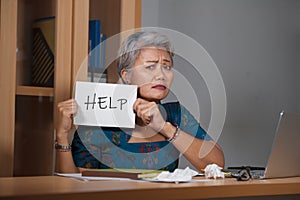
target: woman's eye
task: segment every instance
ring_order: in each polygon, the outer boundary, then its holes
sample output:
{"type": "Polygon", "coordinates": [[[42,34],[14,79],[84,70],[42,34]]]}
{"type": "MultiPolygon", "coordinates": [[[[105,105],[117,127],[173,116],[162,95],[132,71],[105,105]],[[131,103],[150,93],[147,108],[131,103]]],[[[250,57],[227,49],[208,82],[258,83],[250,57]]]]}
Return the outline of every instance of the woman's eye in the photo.
{"type": "MultiPolygon", "coordinates": [[[[157,66],[160,66],[156,64],[152,64],[154,65],[149,65],[145,66],[146,69],[151,70],[155,70],[157,66]]],[[[166,70],[171,71],[172,70],[172,66],[164,65],[162,65],[162,68],[166,70]]]]}
{"type": "Polygon", "coordinates": [[[164,67],[164,69],[168,70],[172,70],[172,67],[167,65],[162,66],[164,67]]]}
{"type": "Polygon", "coordinates": [[[155,65],[149,65],[145,67],[146,69],[153,70],[155,67],[155,65]]]}

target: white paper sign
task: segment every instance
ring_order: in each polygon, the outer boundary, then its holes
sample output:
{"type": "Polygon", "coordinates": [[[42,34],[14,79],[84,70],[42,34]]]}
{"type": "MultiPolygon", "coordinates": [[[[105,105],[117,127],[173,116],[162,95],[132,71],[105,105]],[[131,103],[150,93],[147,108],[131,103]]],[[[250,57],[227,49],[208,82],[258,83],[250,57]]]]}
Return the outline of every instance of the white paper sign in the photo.
{"type": "Polygon", "coordinates": [[[77,81],[76,83],[75,98],[78,104],[78,111],[74,119],[74,124],[79,125],[114,127],[134,128],[135,124],[135,115],[133,111],[133,105],[137,97],[137,85],[110,84],[106,83],[81,82],[77,81]]]}

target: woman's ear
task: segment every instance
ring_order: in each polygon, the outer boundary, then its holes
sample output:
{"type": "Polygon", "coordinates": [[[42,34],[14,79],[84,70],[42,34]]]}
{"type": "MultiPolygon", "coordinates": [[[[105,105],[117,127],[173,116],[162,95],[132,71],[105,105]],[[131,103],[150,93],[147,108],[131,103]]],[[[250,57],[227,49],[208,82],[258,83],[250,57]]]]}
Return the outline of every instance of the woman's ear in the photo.
{"type": "Polygon", "coordinates": [[[129,84],[130,84],[129,77],[127,69],[125,69],[123,68],[120,73],[121,75],[121,77],[124,83],[129,84]]]}

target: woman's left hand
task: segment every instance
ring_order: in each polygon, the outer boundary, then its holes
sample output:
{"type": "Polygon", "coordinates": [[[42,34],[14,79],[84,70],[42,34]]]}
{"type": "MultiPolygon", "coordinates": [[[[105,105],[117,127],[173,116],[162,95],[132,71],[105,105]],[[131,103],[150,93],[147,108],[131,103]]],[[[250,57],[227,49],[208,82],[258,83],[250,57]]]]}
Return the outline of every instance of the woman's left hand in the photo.
{"type": "Polygon", "coordinates": [[[141,119],[144,124],[148,126],[154,130],[158,132],[163,128],[166,122],[165,121],[161,114],[160,110],[159,109],[159,105],[155,102],[148,101],[140,98],[138,98],[135,102],[133,106],[134,111],[136,112],[137,117],[141,119]]]}

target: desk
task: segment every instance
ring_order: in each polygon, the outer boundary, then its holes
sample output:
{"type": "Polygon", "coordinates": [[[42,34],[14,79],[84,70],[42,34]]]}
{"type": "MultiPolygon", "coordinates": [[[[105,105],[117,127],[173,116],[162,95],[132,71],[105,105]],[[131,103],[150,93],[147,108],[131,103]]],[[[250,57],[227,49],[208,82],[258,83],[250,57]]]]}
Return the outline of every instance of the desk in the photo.
{"type": "Polygon", "coordinates": [[[37,199],[41,200],[46,199],[62,199],[67,200],[86,199],[90,200],[95,199],[142,199],[144,200],[149,199],[153,200],[164,199],[196,199],[211,198],[234,197],[254,196],[277,195],[300,194],[300,177],[266,180],[252,180],[243,182],[239,182],[232,178],[214,180],[207,182],[182,183],[178,184],[172,183],[159,183],[149,182],[127,181],[84,181],[70,178],[54,176],[43,176],[39,177],[18,177],[0,178],[0,199],[37,199]]]}

